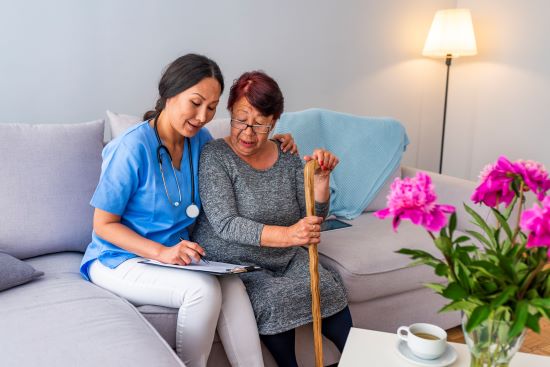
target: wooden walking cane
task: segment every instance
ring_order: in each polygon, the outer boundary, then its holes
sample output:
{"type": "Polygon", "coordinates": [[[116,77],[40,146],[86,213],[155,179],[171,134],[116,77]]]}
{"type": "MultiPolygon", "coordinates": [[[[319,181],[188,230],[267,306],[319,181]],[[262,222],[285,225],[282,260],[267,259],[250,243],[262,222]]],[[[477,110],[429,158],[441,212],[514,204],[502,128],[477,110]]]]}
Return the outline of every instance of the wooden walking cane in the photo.
{"type": "MultiPolygon", "coordinates": [[[[318,262],[318,255],[317,244],[309,244],[309,254],[310,284],[312,300],[312,307],[313,329],[316,367],[323,367],[323,361],[321,322],[320,299],[318,262]]],[[[318,160],[311,160],[306,163],[304,171],[305,200],[306,204],[306,215],[309,216],[315,215],[314,182],[314,176],[315,170],[319,168],[318,160]]]]}

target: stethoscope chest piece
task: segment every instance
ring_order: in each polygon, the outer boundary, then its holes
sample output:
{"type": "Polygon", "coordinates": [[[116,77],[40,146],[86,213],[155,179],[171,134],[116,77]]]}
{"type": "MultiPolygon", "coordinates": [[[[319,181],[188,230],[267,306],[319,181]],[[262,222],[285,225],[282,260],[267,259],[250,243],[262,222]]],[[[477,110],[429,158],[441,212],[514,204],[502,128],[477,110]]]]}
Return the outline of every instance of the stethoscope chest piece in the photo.
{"type": "Polygon", "coordinates": [[[200,211],[197,205],[195,204],[190,204],[186,209],[186,213],[188,217],[193,218],[197,218],[200,212],[200,211]]]}

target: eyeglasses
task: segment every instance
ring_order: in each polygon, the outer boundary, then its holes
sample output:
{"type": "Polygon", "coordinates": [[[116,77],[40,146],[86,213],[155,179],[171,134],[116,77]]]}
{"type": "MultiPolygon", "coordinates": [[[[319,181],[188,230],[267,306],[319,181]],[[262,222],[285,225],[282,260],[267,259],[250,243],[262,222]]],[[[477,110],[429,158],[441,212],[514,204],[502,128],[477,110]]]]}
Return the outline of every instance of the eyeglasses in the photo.
{"type": "Polygon", "coordinates": [[[272,125],[262,125],[258,124],[254,125],[248,124],[246,122],[232,118],[230,121],[232,127],[233,127],[239,130],[245,130],[249,127],[251,127],[254,132],[257,133],[264,134],[269,133],[272,127],[272,125]]]}

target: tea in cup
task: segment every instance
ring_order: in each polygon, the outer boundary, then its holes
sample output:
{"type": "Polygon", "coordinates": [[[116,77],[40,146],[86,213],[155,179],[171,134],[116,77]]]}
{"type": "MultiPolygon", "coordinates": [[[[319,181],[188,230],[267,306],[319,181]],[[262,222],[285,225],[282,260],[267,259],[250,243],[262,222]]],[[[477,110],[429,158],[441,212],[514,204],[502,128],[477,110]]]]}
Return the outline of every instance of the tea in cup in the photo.
{"type": "Polygon", "coordinates": [[[398,328],[397,333],[399,338],[406,342],[412,353],[418,357],[424,359],[435,359],[441,356],[445,352],[447,345],[447,334],[445,330],[435,325],[424,323],[416,323],[409,326],[402,326],[398,328]]]}

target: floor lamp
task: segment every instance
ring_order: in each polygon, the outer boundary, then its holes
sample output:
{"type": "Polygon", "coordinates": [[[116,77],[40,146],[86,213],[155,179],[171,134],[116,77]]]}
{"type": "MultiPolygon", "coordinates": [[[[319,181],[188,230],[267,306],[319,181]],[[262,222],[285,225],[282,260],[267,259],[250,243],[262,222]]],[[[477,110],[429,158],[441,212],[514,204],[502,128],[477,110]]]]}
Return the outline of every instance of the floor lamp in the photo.
{"type": "Polygon", "coordinates": [[[447,102],[450,68],[452,59],[461,56],[471,56],[477,54],[477,48],[470,11],[467,9],[448,9],[436,11],[422,54],[423,56],[445,58],[445,62],[447,67],[443,116],[441,144],[439,167],[439,173],[442,173],[446,120],[447,102]]]}

